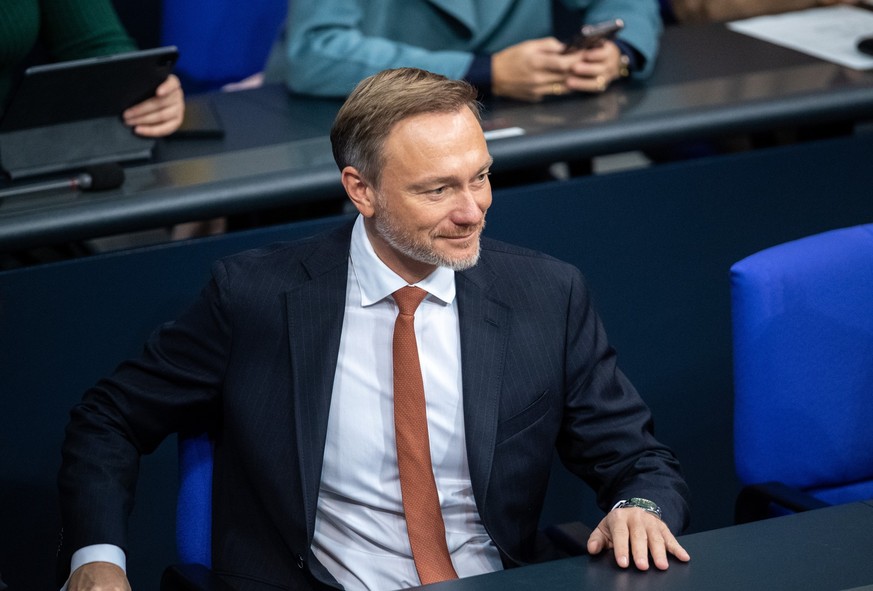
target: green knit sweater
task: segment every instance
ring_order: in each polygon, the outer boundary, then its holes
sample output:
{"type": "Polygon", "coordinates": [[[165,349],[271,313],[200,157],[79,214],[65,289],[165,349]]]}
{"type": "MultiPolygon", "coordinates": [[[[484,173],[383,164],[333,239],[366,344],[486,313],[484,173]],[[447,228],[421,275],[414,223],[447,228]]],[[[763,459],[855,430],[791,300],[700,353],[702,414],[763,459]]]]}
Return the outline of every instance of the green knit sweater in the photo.
{"type": "Polygon", "coordinates": [[[0,0],[0,111],[4,104],[17,68],[34,47],[39,39],[55,61],[64,61],[134,50],[136,45],[124,30],[109,0],[0,0]]]}

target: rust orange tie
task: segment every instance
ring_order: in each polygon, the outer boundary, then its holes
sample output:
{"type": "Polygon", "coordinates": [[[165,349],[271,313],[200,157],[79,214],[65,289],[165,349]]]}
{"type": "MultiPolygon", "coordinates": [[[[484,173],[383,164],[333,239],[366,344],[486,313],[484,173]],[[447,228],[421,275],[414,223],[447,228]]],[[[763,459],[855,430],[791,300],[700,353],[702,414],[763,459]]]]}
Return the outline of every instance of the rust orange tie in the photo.
{"type": "Polygon", "coordinates": [[[410,285],[393,293],[399,311],[395,324],[393,342],[394,404],[395,433],[402,500],[414,562],[422,585],[457,578],[448,550],[444,524],[440,508],[430,453],[425,398],[414,327],[414,313],[426,294],[424,290],[410,285]]]}

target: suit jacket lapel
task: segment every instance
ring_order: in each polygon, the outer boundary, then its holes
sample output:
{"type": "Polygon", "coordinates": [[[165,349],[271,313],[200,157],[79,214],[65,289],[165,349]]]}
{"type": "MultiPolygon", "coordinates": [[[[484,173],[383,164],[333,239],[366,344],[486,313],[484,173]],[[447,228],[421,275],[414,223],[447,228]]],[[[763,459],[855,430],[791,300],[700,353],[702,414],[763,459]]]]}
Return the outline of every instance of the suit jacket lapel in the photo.
{"type": "Polygon", "coordinates": [[[317,501],[332,389],[337,361],[344,313],[351,224],[326,236],[323,242],[302,264],[311,278],[286,293],[291,371],[290,397],[294,406],[295,433],[303,488],[303,497],[309,540],[313,537],[317,501]]]}
{"type": "Polygon", "coordinates": [[[463,400],[468,460],[475,499],[485,499],[491,471],[497,428],[499,398],[504,372],[504,363],[509,332],[508,327],[511,311],[507,305],[489,291],[495,277],[485,263],[481,262],[471,270],[456,274],[456,282],[459,312],[462,366],[463,400]]]}

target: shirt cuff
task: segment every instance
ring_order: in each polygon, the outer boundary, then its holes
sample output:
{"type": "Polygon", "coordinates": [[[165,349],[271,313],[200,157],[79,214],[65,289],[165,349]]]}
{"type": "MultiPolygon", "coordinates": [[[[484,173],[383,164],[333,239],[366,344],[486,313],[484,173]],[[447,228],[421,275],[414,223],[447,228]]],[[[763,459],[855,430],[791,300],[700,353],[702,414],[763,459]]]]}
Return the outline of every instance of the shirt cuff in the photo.
{"type": "MultiPolygon", "coordinates": [[[[94,562],[108,562],[117,565],[126,573],[126,557],[124,552],[120,547],[109,544],[97,544],[83,547],[72,554],[70,572],[71,574],[80,567],[86,564],[94,562]]],[[[61,589],[61,591],[67,591],[69,577],[61,589]]]]}

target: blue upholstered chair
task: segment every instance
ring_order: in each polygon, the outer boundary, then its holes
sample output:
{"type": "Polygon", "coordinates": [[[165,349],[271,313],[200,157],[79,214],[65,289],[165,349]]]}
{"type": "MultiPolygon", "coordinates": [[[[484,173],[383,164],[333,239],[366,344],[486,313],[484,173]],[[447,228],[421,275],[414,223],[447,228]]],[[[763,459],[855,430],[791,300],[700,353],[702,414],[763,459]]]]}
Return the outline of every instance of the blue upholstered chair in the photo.
{"type": "Polygon", "coordinates": [[[214,443],[205,433],[194,436],[178,437],[180,485],[177,503],[176,520],[176,531],[177,551],[181,562],[201,564],[211,568],[211,511],[213,456],[214,443]]]}
{"type": "Polygon", "coordinates": [[[192,435],[180,435],[178,441],[179,467],[179,487],[176,514],[176,534],[177,552],[180,563],[167,568],[162,577],[161,586],[162,591],[206,591],[230,589],[211,574],[211,551],[212,483],[214,442],[206,433],[192,435]]]}
{"type": "Polygon", "coordinates": [[[736,518],[739,523],[782,513],[873,498],[873,223],[826,232],[762,250],[731,267],[735,389],[735,464],[743,488],[738,497],[736,518]]]}
{"type": "Polygon", "coordinates": [[[284,23],[288,0],[269,0],[223,1],[209,0],[163,0],[161,30],[161,44],[177,45],[180,55],[175,71],[182,81],[186,92],[191,93],[217,89],[225,84],[238,81],[263,70],[270,51],[284,23]]]}

